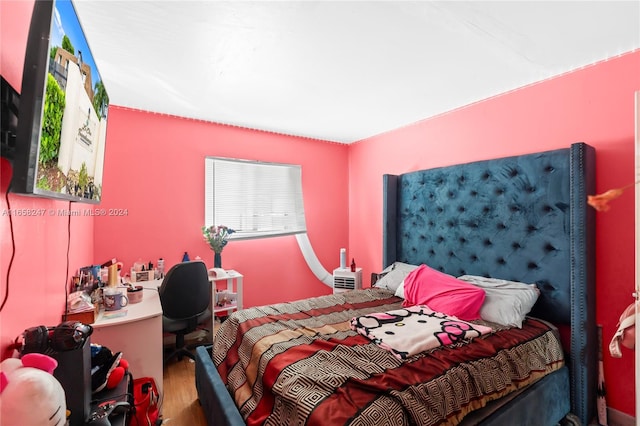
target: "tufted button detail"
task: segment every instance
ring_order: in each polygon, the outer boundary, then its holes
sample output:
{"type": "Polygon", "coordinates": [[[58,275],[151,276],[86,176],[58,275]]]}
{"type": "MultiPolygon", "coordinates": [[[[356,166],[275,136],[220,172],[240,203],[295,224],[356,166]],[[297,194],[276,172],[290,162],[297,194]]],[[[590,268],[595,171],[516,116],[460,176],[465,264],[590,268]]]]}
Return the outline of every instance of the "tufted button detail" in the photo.
{"type": "Polygon", "coordinates": [[[486,239],[483,241],[483,245],[486,246],[487,246],[487,247],[492,245],[492,243],[489,239],[486,239]]]}
{"type": "Polygon", "coordinates": [[[498,223],[496,226],[497,229],[502,230],[506,229],[507,228],[505,224],[503,223],[498,223]]]}
{"type": "Polygon", "coordinates": [[[530,269],[538,269],[538,265],[537,264],[533,262],[529,262],[527,265],[527,268],[530,269]]]}
{"type": "Polygon", "coordinates": [[[551,290],[555,290],[555,287],[552,285],[546,280],[539,280],[536,284],[539,288],[544,290],[546,292],[550,292],[551,290]]]}

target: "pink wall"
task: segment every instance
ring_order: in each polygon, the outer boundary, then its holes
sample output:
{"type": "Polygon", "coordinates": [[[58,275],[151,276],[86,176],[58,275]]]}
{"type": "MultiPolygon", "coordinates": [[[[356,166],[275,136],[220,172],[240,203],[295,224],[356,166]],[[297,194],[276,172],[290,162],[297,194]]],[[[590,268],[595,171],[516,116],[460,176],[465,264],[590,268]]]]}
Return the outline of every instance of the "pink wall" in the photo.
{"type": "MultiPolygon", "coordinates": [[[[347,245],[348,197],[347,146],[338,144],[239,128],[121,108],[112,105],[108,127],[102,209],[124,209],[127,215],[96,218],[72,216],[70,238],[68,231],[68,218],[57,214],[57,209],[69,209],[69,203],[8,194],[11,208],[43,208],[47,213],[43,216],[14,219],[14,233],[10,233],[8,217],[0,216],[2,277],[0,296],[5,294],[6,273],[11,257],[11,235],[16,243],[16,254],[11,270],[8,302],[0,314],[0,350],[4,351],[17,335],[30,325],[57,325],[64,308],[64,287],[67,280],[80,266],[99,263],[114,256],[125,262],[126,269],[139,258],[156,263],[157,257],[165,257],[166,268],[181,260],[183,251],[188,251],[192,257],[199,255],[212,267],[213,255],[199,232],[204,220],[204,157],[209,155],[298,164],[302,165],[303,189],[309,238],[321,263],[330,271],[337,265],[339,249],[347,245]],[[71,238],[68,275],[66,251],[71,238]]],[[[330,289],[317,281],[306,265],[294,236],[229,243],[223,254],[223,267],[237,269],[245,275],[245,306],[272,303],[330,293],[330,289]]],[[[2,75],[20,92],[27,33],[33,2],[0,2],[2,51],[1,55],[2,75]]],[[[2,158],[2,209],[8,208],[4,198],[11,176],[10,164],[2,158]]],[[[73,205],[71,209],[83,209],[88,205],[73,205]]]]}
{"type": "MultiPolygon", "coordinates": [[[[381,268],[381,175],[424,168],[565,147],[576,141],[584,141],[597,148],[597,188],[601,191],[633,181],[633,92],[640,89],[640,52],[636,52],[399,129],[347,146],[114,107],[110,111],[106,156],[104,200],[100,207],[126,209],[125,217],[71,218],[70,271],[66,273],[67,219],[58,215],[14,218],[15,257],[11,271],[8,302],[0,314],[0,349],[4,349],[26,326],[58,323],[64,301],[64,280],[78,267],[116,256],[128,266],[140,257],[146,261],[164,257],[168,267],[180,260],[183,250],[212,264],[212,254],[198,233],[203,220],[203,157],[209,155],[301,164],[309,236],[320,260],[329,271],[338,264],[338,248],[346,246],[366,275],[381,268]]],[[[245,304],[251,306],[329,293],[327,288],[316,281],[306,267],[293,236],[231,243],[224,250],[223,267],[239,269],[245,276],[245,304]]],[[[612,337],[619,312],[630,302],[634,279],[633,196],[631,191],[616,202],[612,211],[597,216],[597,320],[604,325],[605,344],[612,337]]],[[[0,72],[16,89],[20,87],[26,32],[33,2],[0,1],[0,38],[2,42],[0,72]]],[[[634,414],[633,353],[627,351],[622,359],[614,359],[604,354],[609,406],[630,414],[634,414]]],[[[4,297],[8,265],[12,251],[8,218],[0,215],[0,296],[4,297]]],[[[30,198],[9,194],[10,207],[56,209],[68,207],[68,203],[30,198]]],[[[2,209],[6,209],[5,195],[11,171],[2,159],[0,192],[2,209]]]]}
{"type": "MultiPolygon", "coordinates": [[[[597,152],[597,188],[599,192],[634,182],[634,92],[640,89],[640,51],[630,54],[444,114],[351,145],[349,159],[350,182],[349,247],[357,256],[366,273],[381,268],[382,241],[381,237],[382,207],[381,176],[385,173],[397,174],[413,170],[567,147],[573,142],[582,141],[594,146],[597,152]]],[[[614,333],[620,312],[633,301],[632,296],[634,285],[634,191],[629,191],[616,201],[611,211],[597,216],[597,321],[604,326],[604,340],[606,346],[614,333]]],[[[626,351],[622,359],[613,359],[605,352],[605,369],[609,407],[634,415],[633,352],[626,351]]]]}
{"type": "MultiPolygon", "coordinates": [[[[309,238],[320,261],[329,272],[339,264],[339,248],[347,245],[348,197],[347,145],[318,141],[121,108],[114,107],[110,110],[102,208],[126,209],[126,216],[95,218],[95,256],[98,261],[116,257],[124,261],[126,270],[138,259],[155,262],[160,257],[165,258],[165,269],[181,261],[183,252],[187,251],[191,258],[199,256],[213,268],[213,253],[204,241],[200,230],[204,222],[204,156],[217,156],[302,165],[303,192],[309,238]]],[[[294,236],[229,242],[222,255],[224,269],[238,269],[244,276],[244,306],[279,302],[330,293],[330,289],[315,278],[306,265],[294,236]]]]}
{"type": "MultiPolygon", "coordinates": [[[[7,192],[12,173],[11,164],[2,157],[0,164],[0,303],[7,300],[0,314],[0,349],[2,357],[7,356],[7,347],[25,328],[41,325],[55,325],[60,322],[65,303],[65,287],[74,270],[93,261],[93,219],[85,217],[69,217],[60,212],[70,209],[69,202],[47,200],[22,196],[7,192]],[[10,216],[10,208],[37,215],[35,216],[10,216]]],[[[13,87],[20,91],[28,22],[31,14],[32,2],[0,2],[0,38],[2,46],[0,61],[2,74],[13,87]]],[[[75,205],[70,208],[75,211],[79,206],[75,205]]]]}

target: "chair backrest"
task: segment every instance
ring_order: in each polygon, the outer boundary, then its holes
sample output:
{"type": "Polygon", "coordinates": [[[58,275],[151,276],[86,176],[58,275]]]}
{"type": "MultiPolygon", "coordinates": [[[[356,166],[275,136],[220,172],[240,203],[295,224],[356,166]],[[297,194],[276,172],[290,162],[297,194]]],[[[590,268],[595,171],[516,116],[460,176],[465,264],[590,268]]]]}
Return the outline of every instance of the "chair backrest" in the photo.
{"type": "Polygon", "coordinates": [[[208,274],[206,266],[202,261],[190,261],[175,264],[167,273],[159,289],[159,294],[164,316],[169,318],[178,320],[196,317],[207,309],[211,300],[211,285],[208,278],[208,274]]]}

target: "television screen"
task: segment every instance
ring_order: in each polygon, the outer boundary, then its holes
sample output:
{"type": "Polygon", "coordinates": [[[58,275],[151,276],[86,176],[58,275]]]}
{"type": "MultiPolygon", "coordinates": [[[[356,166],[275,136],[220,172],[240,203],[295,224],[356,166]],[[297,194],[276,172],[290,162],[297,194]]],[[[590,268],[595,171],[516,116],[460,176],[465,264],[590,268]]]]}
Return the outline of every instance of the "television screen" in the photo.
{"type": "Polygon", "coordinates": [[[70,0],[35,1],[29,30],[23,75],[11,192],[99,204],[102,194],[102,180],[109,101],[107,93],[74,6],[70,0]]]}

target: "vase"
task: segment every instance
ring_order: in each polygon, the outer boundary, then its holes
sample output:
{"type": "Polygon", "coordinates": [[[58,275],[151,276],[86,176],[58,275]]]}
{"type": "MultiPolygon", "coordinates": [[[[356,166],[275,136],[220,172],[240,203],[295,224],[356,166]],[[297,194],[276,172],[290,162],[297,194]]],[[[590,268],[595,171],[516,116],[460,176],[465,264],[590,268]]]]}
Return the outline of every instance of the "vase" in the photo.
{"type": "Polygon", "coordinates": [[[221,252],[214,252],[214,268],[222,268],[222,265],[221,252]]]}

